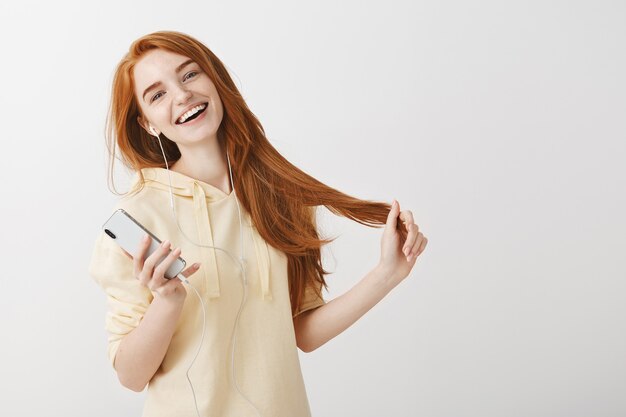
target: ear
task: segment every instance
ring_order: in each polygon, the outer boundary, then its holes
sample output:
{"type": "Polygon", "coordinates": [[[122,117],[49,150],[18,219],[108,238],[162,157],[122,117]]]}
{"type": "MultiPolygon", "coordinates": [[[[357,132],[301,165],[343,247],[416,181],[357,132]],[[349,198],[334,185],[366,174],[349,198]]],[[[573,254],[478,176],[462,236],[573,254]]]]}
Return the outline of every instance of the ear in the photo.
{"type": "Polygon", "coordinates": [[[145,119],[144,120],[140,114],[138,117],[137,115],[137,121],[140,126],[144,128],[148,134],[152,135],[152,133],[149,128],[149,124],[145,119]]]}

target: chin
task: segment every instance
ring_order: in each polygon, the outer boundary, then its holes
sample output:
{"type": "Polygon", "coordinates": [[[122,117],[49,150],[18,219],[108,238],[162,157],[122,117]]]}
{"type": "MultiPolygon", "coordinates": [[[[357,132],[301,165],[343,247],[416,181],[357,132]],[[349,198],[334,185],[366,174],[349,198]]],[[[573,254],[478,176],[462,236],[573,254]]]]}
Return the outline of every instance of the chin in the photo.
{"type": "Polygon", "coordinates": [[[203,143],[209,143],[217,139],[217,129],[203,129],[200,131],[194,132],[194,134],[187,138],[186,142],[203,143]]]}

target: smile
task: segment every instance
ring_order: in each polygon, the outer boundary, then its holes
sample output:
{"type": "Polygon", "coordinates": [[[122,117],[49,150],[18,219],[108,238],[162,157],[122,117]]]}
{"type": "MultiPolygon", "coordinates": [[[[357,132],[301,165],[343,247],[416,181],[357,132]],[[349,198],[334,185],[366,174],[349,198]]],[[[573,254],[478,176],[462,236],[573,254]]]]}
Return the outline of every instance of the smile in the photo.
{"type": "Polygon", "coordinates": [[[203,103],[191,109],[182,115],[176,120],[176,124],[180,125],[183,124],[188,124],[192,122],[190,121],[196,120],[202,115],[203,115],[205,111],[208,106],[208,103],[203,103]]]}

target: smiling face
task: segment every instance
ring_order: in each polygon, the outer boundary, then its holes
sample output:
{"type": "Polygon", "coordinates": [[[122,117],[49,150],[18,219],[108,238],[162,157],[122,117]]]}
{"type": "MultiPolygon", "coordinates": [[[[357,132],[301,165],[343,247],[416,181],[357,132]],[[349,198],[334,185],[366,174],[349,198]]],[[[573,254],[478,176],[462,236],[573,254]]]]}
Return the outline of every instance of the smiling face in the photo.
{"type": "Polygon", "coordinates": [[[171,140],[182,145],[191,145],[213,139],[216,140],[216,134],[223,116],[223,107],[215,86],[209,77],[197,63],[182,55],[160,49],[155,49],[148,52],[138,61],[133,70],[135,89],[135,96],[144,117],[139,116],[137,122],[152,135],[151,126],[171,140]]]}

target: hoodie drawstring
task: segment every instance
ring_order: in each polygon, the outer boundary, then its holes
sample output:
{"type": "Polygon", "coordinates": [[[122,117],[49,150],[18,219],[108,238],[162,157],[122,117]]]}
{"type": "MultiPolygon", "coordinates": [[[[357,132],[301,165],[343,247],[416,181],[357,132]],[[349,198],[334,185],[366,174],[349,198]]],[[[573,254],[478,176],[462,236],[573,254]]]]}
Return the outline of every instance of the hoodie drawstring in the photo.
{"type": "MultiPolygon", "coordinates": [[[[199,244],[205,245],[214,246],[210,221],[206,200],[206,196],[202,187],[195,181],[193,181],[193,197],[194,213],[198,234],[199,244]]],[[[216,250],[212,248],[201,247],[201,258],[202,265],[205,265],[204,272],[204,279],[208,287],[208,294],[209,298],[220,297],[219,278],[219,271],[218,273],[216,250]]]]}
{"type": "Polygon", "coordinates": [[[253,233],[253,238],[255,245],[256,254],[262,290],[262,295],[263,299],[272,300],[272,297],[269,286],[270,275],[269,252],[267,242],[263,239],[260,236],[255,230],[253,233]]]}

